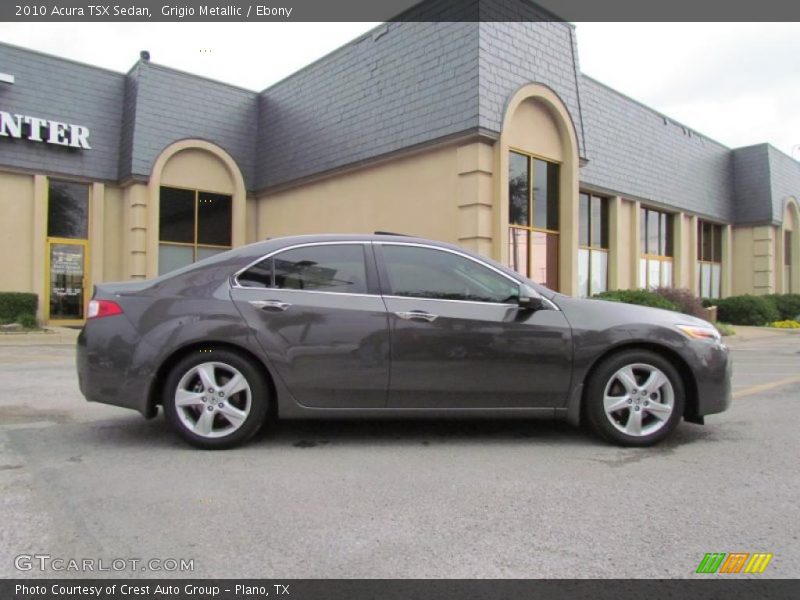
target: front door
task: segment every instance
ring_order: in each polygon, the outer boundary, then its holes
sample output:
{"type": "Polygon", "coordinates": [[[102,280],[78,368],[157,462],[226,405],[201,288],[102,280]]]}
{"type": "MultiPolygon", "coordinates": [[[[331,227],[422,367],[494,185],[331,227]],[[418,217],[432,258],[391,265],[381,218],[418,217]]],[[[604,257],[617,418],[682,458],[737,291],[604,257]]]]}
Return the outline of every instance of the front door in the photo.
{"type": "Polygon", "coordinates": [[[301,406],[322,408],[382,408],[386,405],[389,371],[389,350],[387,317],[384,303],[378,292],[371,251],[367,254],[363,243],[337,243],[333,244],[309,244],[285,250],[260,262],[238,276],[231,294],[241,313],[256,334],[259,343],[274,369],[301,406]]]}
{"type": "Polygon", "coordinates": [[[49,323],[67,325],[82,323],[85,315],[87,263],[87,242],[72,240],[55,240],[51,238],[48,242],[48,311],[49,323]]]}
{"type": "Polygon", "coordinates": [[[556,310],[529,311],[520,309],[516,302],[519,285],[503,273],[460,253],[414,244],[382,243],[375,245],[384,268],[381,272],[391,327],[392,368],[388,407],[399,408],[538,408],[563,406],[571,381],[571,330],[563,314],[556,310]]]}

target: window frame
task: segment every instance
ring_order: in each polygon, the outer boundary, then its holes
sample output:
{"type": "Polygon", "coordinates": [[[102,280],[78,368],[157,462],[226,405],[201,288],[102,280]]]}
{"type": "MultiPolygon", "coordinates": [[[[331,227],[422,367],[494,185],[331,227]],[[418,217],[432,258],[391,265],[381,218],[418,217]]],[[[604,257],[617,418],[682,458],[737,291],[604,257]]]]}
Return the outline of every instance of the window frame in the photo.
{"type": "MultiPolygon", "coordinates": [[[[560,234],[561,218],[560,211],[562,199],[560,175],[563,166],[562,162],[557,161],[513,147],[508,147],[508,155],[516,154],[525,158],[527,162],[528,183],[527,187],[528,213],[528,225],[515,224],[510,222],[510,208],[511,202],[510,193],[508,199],[509,217],[506,224],[509,244],[515,230],[525,232],[527,239],[526,273],[519,273],[529,279],[533,280],[531,272],[534,262],[534,252],[533,233],[545,234],[545,246],[547,246],[547,236],[555,236],[557,253],[555,280],[556,284],[553,291],[557,291],[561,286],[559,263],[560,263],[560,234]],[[536,206],[536,200],[534,196],[535,176],[535,160],[556,166],[559,170],[556,179],[558,183],[556,209],[557,229],[535,226],[536,206]]],[[[547,287],[547,282],[539,283],[547,287]]]]}
{"type": "Polygon", "coordinates": [[[371,248],[371,242],[354,240],[310,242],[289,245],[269,252],[250,262],[243,268],[231,275],[230,282],[231,287],[235,289],[256,290],[275,292],[325,294],[331,294],[362,297],[367,296],[380,296],[380,292],[375,265],[375,258],[371,248]],[[367,293],[320,290],[293,289],[287,288],[263,287],[242,285],[238,280],[239,276],[258,264],[272,258],[284,252],[300,248],[323,246],[330,246],[333,245],[361,245],[364,255],[367,293]]]}
{"type": "MultiPolygon", "coordinates": [[[[189,265],[199,261],[198,254],[201,249],[210,249],[224,252],[233,248],[233,195],[194,188],[171,185],[159,185],[159,228],[158,239],[159,255],[162,246],[171,246],[176,247],[191,248],[193,259],[189,265]],[[193,243],[170,241],[161,239],[161,193],[164,188],[192,192],[194,196],[193,202],[194,206],[193,215],[193,243]],[[199,206],[201,194],[210,194],[227,197],[230,201],[230,214],[231,226],[230,230],[231,238],[231,245],[202,244],[198,242],[199,220],[199,206]]],[[[159,276],[171,271],[163,273],[159,272],[159,276]]]]}
{"type": "Polygon", "coordinates": [[[717,299],[721,298],[722,293],[721,290],[722,264],[723,260],[721,247],[724,227],[722,224],[707,220],[698,218],[697,220],[696,243],[696,250],[697,294],[702,297],[717,299]],[[710,258],[705,258],[704,247],[705,236],[703,232],[704,226],[710,226],[711,235],[710,258]],[[711,281],[709,293],[707,296],[703,294],[703,275],[706,269],[711,269],[711,281]],[[719,268],[719,280],[716,287],[716,295],[714,292],[714,267],[719,268]],[[714,260],[718,249],[719,253],[718,259],[714,260]]]}
{"type": "Polygon", "coordinates": [[[578,250],[588,250],[587,292],[589,297],[598,292],[592,290],[592,253],[597,252],[602,252],[606,254],[605,287],[603,291],[608,291],[608,267],[610,256],[610,214],[609,198],[587,191],[579,191],[578,212],[579,241],[578,250]],[[600,201],[601,209],[600,241],[597,245],[593,244],[592,207],[592,200],[595,198],[600,201]],[[581,244],[580,226],[581,222],[581,196],[586,196],[588,199],[587,228],[588,245],[581,244]],[[602,216],[605,215],[606,223],[606,227],[605,234],[607,245],[606,247],[602,246],[603,230],[602,216]]]}
{"type": "Polygon", "coordinates": [[[674,260],[675,248],[674,243],[675,227],[674,222],[675,214],[660,209],[647,206],[640,206],[639,239],[640,244],[639,257],[640,272],[639,277],[639,284],[644,277],[644,285],[641,289],[649,290],[664,286],[660,283],[664,277],[665,264],[670,264],[670,288],[674,287],[674,260]],[[648,227],[650,212],[659,215],[657,253],[651,253],[648,241],[649,236],[648,227]],[[659,275],[657,285],[651,285],[649,263],[656,260],[659,264],[659,275]],[[662,233],[661,220],[662,216],[666,219],[663,232],[665,237],[662,241],[662,233]],[[645,260],[645,270],[641,270],[641,260],[645,260]],[[660,254],[662,242],[665,254],[660,254]],[[666,254],[668,248],[673,254],[666,254]],[[641,217],[644,212],[644,218],[641,217]],[[641,246],[644,241],[644,247],[641,246]]]}

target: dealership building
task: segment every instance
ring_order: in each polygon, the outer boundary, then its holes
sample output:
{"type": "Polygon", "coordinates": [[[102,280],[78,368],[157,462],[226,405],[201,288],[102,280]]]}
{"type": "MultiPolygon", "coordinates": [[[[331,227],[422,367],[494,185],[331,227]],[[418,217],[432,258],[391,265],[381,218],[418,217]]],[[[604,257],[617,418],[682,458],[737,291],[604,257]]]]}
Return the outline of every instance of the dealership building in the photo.
{"type": "Polygon", "coordinates": [[[305,233],[394,231],[452,242],[502,262],[562,293],[586,296],[608,289],[666,286],[687,288],[707,298],[747,293],[800,292],[800,163],[767,144],[729,148],[580,73],[576,27],[564,22],[509,21],[488,22],[387,22],[261,92],[244,89],[154,64],[144,52],[128,73],[119,73],[0,43],[0,256],[4,257],[0,291],[36,292],[40,299],[40,319],[50,323],[79,324],[94,283],[152,277],[235,246],[271,237],[305,233]]]}

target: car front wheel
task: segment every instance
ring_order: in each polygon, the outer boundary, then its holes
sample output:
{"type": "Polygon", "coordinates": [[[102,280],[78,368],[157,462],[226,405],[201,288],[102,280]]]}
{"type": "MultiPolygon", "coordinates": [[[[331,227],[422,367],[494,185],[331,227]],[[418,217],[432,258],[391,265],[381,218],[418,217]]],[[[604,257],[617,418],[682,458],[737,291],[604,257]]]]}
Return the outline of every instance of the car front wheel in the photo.
{"type": "Polygon", "coordinates": [[[655,352],[640,350],[630,350],[612,356],[601,363],[592,375],[586,389],[586,417],[593,430],[608,441],[625,446],[650,446],[664,439],[677,425],[682,417],[685,403],[685,389],[679,373],[669,361],[655,352]]]}
{"type": "Polygon", "coordinates": [[[183,359],[172,369],[165,383],[163,402],[166,416],[173,429],[184,439],[196,447],[207,449],[220,449],[229,448],[243,443],[258,431],[266,418],[268,401],[268,387],[261,372],[250,361],[231,351],[218,349],[200,351],[183,359]]]}

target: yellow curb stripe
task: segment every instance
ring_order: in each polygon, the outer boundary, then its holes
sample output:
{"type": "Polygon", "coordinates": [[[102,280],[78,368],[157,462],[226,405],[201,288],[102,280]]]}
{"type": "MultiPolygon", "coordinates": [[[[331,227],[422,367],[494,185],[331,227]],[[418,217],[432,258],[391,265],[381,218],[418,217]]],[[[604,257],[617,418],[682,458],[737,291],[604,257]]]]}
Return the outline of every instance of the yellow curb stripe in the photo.
{"type": "Polygon", "coordinates": [[[737,391],[733,392],[733,398],[737,399],[767,391],[782,387],[790,384],[800,382],[800,376],[794,376],[772,382],[753,386],[737,391]]]}

